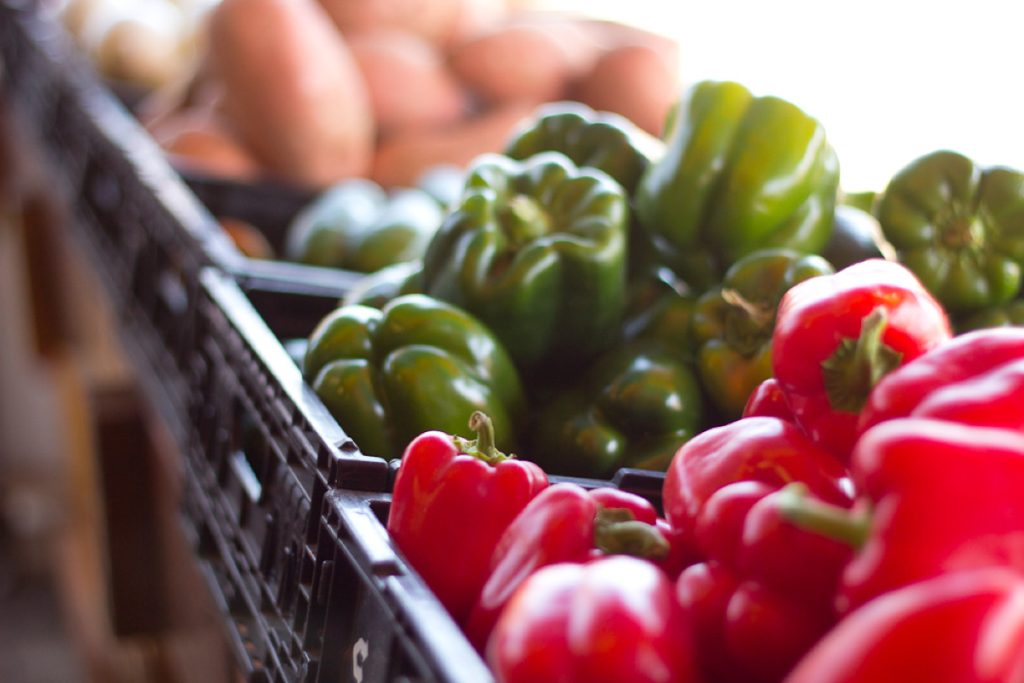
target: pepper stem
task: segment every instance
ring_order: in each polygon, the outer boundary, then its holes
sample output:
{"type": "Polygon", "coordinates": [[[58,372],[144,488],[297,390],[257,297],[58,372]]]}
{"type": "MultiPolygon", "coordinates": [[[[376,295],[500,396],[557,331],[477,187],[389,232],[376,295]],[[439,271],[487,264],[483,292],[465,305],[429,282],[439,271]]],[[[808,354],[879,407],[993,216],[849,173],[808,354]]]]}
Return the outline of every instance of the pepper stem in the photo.
{"type": "Polygon", "coordinates": [[[501,223],[510,242],[516,247],[521,247],[550,232],[550,217],[537,201],[526,195],[516,195],[511,197],[500,211],[501,223]]]}
{"type": "Polygon", "coordinates": [[[460,452],[477,458],[493,465],[511,457],[499,451],[496,447],[494,427],[491,418],[483,412],[478,410],[473,412],[469,420],[469,426],[477,435],[477,439],[467,439],[456,436],[452,437],[460,452]]]}
{"type": "Polygon", "coordinates": [[[869,507],[860,501],[850,510],[811,497],[807,486],[801,482],[794,482],[783,488],[778,497],[778,509],[780,516],[798,527],[846,544],[855,549],[860,549],[866,542],[870,532],[872,517],[869,507]]]}
{"type": "Polygon", "coordinates": [[[752,302],[741,294],[738,290],[730,288],[724,288],[721,293],[722,299],[729,305],[740,309],[747,315],[757,328],[764,328],[772,323],[775,313],[774,308],[765,305],[752,302]]]}
{"type": "Polygon", "coordinates": [[[618,508],[608,508],[600,507],[595,520],[594,541],[595,548],[607,554],[620,554],[649,559],[660,559],[669,555],[670,547],[668,541],[655,526],[638,521],[629,510],[618,508]]]}
{"type": "Polygon", "coordinates": [[[887,324],[887,313],[884,307],[879,306],[863,319],[860,334],[857,339],[843,338],[830,357],[821,363],[825,390],[832,408],[836,410],[857,413],[864,405],[871,390],[883,376],[900,365],[902,354],[881,341],[887,324]]]}

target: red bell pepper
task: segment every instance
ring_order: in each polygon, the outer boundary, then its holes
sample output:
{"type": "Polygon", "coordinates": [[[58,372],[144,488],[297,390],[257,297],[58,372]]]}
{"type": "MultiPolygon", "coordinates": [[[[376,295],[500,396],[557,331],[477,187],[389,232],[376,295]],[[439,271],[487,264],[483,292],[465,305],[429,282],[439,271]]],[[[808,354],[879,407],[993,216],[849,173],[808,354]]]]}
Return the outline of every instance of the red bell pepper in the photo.
{"type": "Polygon", "coordinates": [[[942,307],[909,270],[895,262],[873,259],[850,266],[832,275],[814,277],[790,288],[780,302],[772,342],[773,373],[798,424],[812,440],[845,461],[857,436],[857,419],[872,387],[887,373],[951,338],[950,324],[942,307]]]}
{"type": "Polygon", "coordinates": [[[792,525],[778,513],[782,487],[798,481],[839,509],[852,504],[852,485],[845,467],[829,453],[812,443],[794,423],[775,417],[747,417],[697,435],[680,448],[669,467],[663,489],[663,502],[668,520],[694,542],[706,562],[684,569],[677,586],[680,601],[695,613],[698,626],[699,658],[702,670],[713,680],[746,681],[778,681],[834,621],[835,614],[830,608],[840,573],[851,553],[849,547],[792,525]]]}
{"type": "Polygon", "coordinates": [[[794,420],[793,413],[785,401],[785,397],[777,381],[772,377],[761,382],[749,396],[742,415],[744,417],[753,417],[757,416],[774,417],[790,421],[794,420]]]}
{"type": "Polygon", "coordinates": [[[487,659],[500,683],[688,683],[700,680],[694,664],[692,632],[687,614],[673,598],[672,582],[658,569],[647,562],[631,557],[606,557],[586,564],[562,563],[539,569],[519,587],[498,621],[487,649],[487,659]]]}
{"type": "Polygon", "coordinates": [[[1024,434],[1002,429],[969,426],[947,421],[923,418],[903,418],[884,421],[859,438],[850,463],[855,484],[871,507],[867,515],[817,504],[793,504],[782,514],[796,523],[836,538],[843,536],[860,549],[844,570],[837,598],[838,608],[844,612],[888,591],[952,571],[987,566],[1005,566],[1024,571],[1024,442],[1024,434]]]}
{"type": "Polygon", "coordinates": [[[795,481],[803,482],[824,501],[842,505],[850,505],[851,495],[846,468],[828,453],[814,445],[795,424],[774,417],[748,417],[705,431],[686,442],[677,452],[669,466],[663,486],[663,504],[668,521],[688,537],[693,537],[704,506],[716,491],[730,484],[745,481],[758,481],[776,489],[795,481]]]}
{"type": "Polygon", "coordinates": [[[884,420],[910,416],[933,417],[983,426],[995,426],[1021,430],[1024,426],[1024,344],[1024,328],[1015,327],[985,329],[966,333],[936,347],[884,377],[873,389],[859,419],[858,428],[861,434],[884,420]]]}
{"type": "Polygon", "coordinates": [[[583,563],[606,554],[626,554],[649,558],[664,558],[670,555],[669,543],[657,527],[657,512],[648,500],[636,495],[607,487],[589,490],[572,483],[559,483],[549,487],[530,502],[506,529],[493,552],[488,575],[464,629],[471,642],[482,651],[500,613],[519,586],[532,574],[542,567],[562,562],[583,563]]]}
{"type": "Polygon", "coordinates": [[[399,549],[456,620],[460,622],[466,618],[487,577],[492,553],[502,533],[528,502],[549,485],[546,474],[535,464],[503,455],[495,449],[491,421],[481,413],[475,413],[469,425],[478,432],[478,440],[472,441],[435,431],[424,433],[413,440],[405,450],[394,484],[387,528],[399,549]]]}
{"type": "Polygon", "coordinates": [[[996,568],[953,573],[911,585],[876,598],[844,618],[798,665],[784,683],[905,683],[909,681],[926,681],[930,683],[1019,683],[1024,680],[1024,578],[1017,572],[996,568]]]}
{"type": "Polygon", "coordinates": [[[699,662],[703,671],[713,680],[753,683],[776,683],[836,621],[832,601],[841,572],[852,554],[850,546],[791,524],[781,513],[781,504],[789,489],[777,489],[760,482],[743,481],[722,488],[709,499],[697,528],[697,540],[708,553],[708,562],[685,569],[676,586],[681,603],[697,615],[699,662]]]}

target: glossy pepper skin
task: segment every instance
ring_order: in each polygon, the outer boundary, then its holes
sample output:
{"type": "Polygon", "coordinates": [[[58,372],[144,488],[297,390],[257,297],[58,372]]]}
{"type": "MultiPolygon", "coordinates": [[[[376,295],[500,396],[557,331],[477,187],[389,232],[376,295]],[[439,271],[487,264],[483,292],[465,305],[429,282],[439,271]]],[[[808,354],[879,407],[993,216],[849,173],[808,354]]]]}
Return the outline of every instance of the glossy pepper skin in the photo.
{"type": "Polygon", "coordinates": [[[841,572],[853,553],[848,545],[792,524],[782,515],[789,489],[749,480],[733,483],[718,490],[707,502],[697,524],[695,536],[705,562],[685,568],[677,583],[678,595],[684,606],[700,615],[698,622],[699,662],[712,681],[778,682],[803,654],[828,630],[837,618],[832,603],[841,572]]]}
{"type": "Polygon", "coordinates": [[[788,523],[780,514],[779,501],[786,485],[799,481],[841,510],[852,503],[847,471],[835,458],[812,443],[792,422],[772,417],[748,417],[707,431],[686,442],[673,460],[664,483],[663,502],[668,521],[695,545],[702,562],[684,569],[677,583],[678,596],[686,608],[696,612],[700,665],[712,681],[776,681],[834,621],[831,602],[840,573],[851,551],[841,544],[788,523]]]}
{"type": "Polygon", "coordinates": [[[795,505],[785,514],[795,523],[836,538],[844,536],[859,549],[843,573],[836,604],[843,613],[891,590],[955,571],[984,567],[1024,568],[1020,550],[1024,545],[1024,500],[1020,495],[1024,481],[1024,434],[1004,429],[971,426],[929,418],[903,418],[885,421],[869,430],[859,439],[851,460],[851,471],[859,495],[871,505],[869,514],[857,514],[814,505],[795,505]]]}
{"type": "Polygon", "coordinates": [[[1007,168],[981,168],[969,158],[955,152],[942,150],[918,158],[896,174],[878,199],[876,213],[885,236],[896,248],[899,260],[910,268],[951,314],[960,315],[1007,302],[1016,296],[1021,289],[1024,254],[1024,173],[1007,168]]]}
{"type": "Polygon", "coordinates": [[[787,291],[780,304],[772,339],[772,371],[798,424],[811,439],[845,461],[856,437],[858,416],[872,388],[886,374],[952,337],[946,313],[909,270],[897,263],[874,259],[852,265],[832,275],[808,279],[787,291]]]}
{"type": "Polygon", "coordinates": [[[688,683],[700,680],[695,667],[691,628],[688,616],[672,597],[672,583],[654,566],[640,559],[621,556],[599,559],[587,564],[561,563],[543,568],[529,578],[515,594],[498,623],[488,646],[487,658],[500,683],[618,683],[625,681],[641,683],[688,683]]]}
{"type": "Polygon", "coordinates": [[[625,117],[609,112],[597,112],[581,103],[566,101],[542,105],[509,140],[503,153],[514,159],[523,160],[545,151],[555,151],[563,154],[579,167],[586,166],[602,170],[624,187],[628,195],[632,195],[641,176],[652,163],[664,154],[664,143],[638,127],[625,117]]]}
{"type": "Polygon", "coordinates": [[[983,426],[1019,429],[1024,425],[1024,328],[1005,327],[979,330],[960,335],[936,347],[884,377],[871,392],[858,421],[858,430],[861,434],[880,422],[901,417],[930,417],[983,426]]]}
{"type": "Polygon", "coordinates": [[[858,262],[874,258],[885,258],[889,260],[896,260],[895,250],[885,239],[878,221],[869,210],[843,204],[839,204],[835,208],[832,230],[828,241],[820,254],[836,269],[841,269],[858,262]]]}
{"type": "Polygon", "coordinates": [[[696,379],[685,361],[663,344],[640,341],[611,351],[599,358],[582,379],[541,407],[536,421],[531,456],[549,472],[572,476],[610,478],[621,466],[664,471],[680,445],[699,431],[703,418],[703,398],[696,379]]]}
{"type": "Polygon", "coordinates": [[[658,528],[656,511],[648,501],[636,495],[606,487],[588,490],[572,483],[558,483],[550,486],[535,497],[511,523],[499,541],[492,556],[490,572],[464,629],[470,641],[482,652],[498,618],[509,601],[524,581],[542,567],[563,562],[583,563],[606,554],[626,554],[655,559],[667,559],[671,554],[668,541],[658,528]]]}
{"type": "Polygon", "coordinates": [[[626,236],[629,211],[625,192],[618,183],[597,169],[579,168],[559,152],[546,152],[521,162],[496,154],[479,156],[468,172],[464,193],[447,217],[425,253],[423,275],[424,292],[466,309],[492,328],[521,366],[558,365],[581,362],[612,343],[624,309],[626,284],[626,236]]]}
{"type": "Polygon", "coordinates": [[[705,292],[697,301],[691,322],[693,338],[697,346],[697,369],[702,386],[722,418],[730,420],[740,416],[752,391],[772,374],[772,335],[777,307],[785,292],[797,283],[812,277],[834,273],[831,265],[821,257],[784,249],[759,250],[743,257],[728,269],[721,284],[705,292]]]}
{"type": "Polygon", "coordinates": [[[786,679],[784,683],[903,683],[907,681],[928,681],[932,683],[1008,683],[1024,680],[1024,581],[1019,573],[1002,569],[983,569],[952,573],[905,587],[879,597],[847,616],[805,657],[786,679]]]}
{"type": "Polygon", "coordinates": [[[755,581],[743,580],[721,565],[714,563],[702,563],[685,568],[677,583],[677,595],[681,605],[694,615],[698,654],[698,666],[706,679],[720,683],[771,683],[780,681],[793,666],[833,626],[834,620],[755,581]]]}
{"type": "Polygon", "coordinates": [[[704,289],[720,279],[726,268],[743,256],[758,249],[781,247],[816,254],[827,242],[833,218],[839,171],[837,156],[828,142],[822,125],[792,104],[776,97],[755,97],[742,85],[731,82],[703,81],[689,89],[678,106],[666,135],[666,154],[643,175],[634,197],[636,213],[662,260],[698,289],[704,289]]]}
{"type": "Polygon", "coordinates": [[[627,302],[621,332],[623,344],[641,340],[653,340],[669,345],[677,355],[692,361],[695,349],[692,336],[691,323],[698,296],[668,267],[652,265],[638,273],[631,279],[627,292],[627,302]]]}
{"type": "Polygon", "coordinates": [[[774,377],[770,377],[757,386],[750,395],[744,409],[742,417],[774,417],[788,421],[794,421],[793,415],[777,382],[774,377]]]}
{"type": "Polygon", "coordinates": [[[296,215],[289,227],[286,242],[286,256],[291,260],[314,265],[371,273],[393,264],[421,259],[429,242],[441,224],[443,212],[440,204],[427,193],[416,188],[403,188],[389,194],[374,182],[363,179],[349,179],[326,191],[296,215]]]}
{"type": "Polygon", "coordinates": [[[546,474],[534,463],[509,457],[496,450],[493,443],[493,428],[483,413],[475,413],[469,425],[479,433],[477,439],[472,441],[435,431],[427,432],[416,437],[405,450],[395,480],[386,528],[408,561],[457,622],[463,622],[476,600],[486,578],[492,553],[501,535],[514,518],[548,483],[546,474]]]}
{"type": "Polygon", "coordinates": [[[692,537],[710,499],[721,489],[731,484],[747,481],[760,482],[772,488],[780,488],[792,482],[803,482],[821,500],[847,507],[851,501],[846,468],[827,452],[814,444],[793,423],[773,417],[748,417],[702,432],[684,444],[674,457],[667,472],[663,487],[663,504],[666,517],[673,527],[692,537]]]}
{"type": "Polygon", "coordinates": [[[516,431],[525,411],[519,375],[503,346],[484,325],[463,310],[427,296],[414,294],[396,298],[380,310],[358,305],[340,307],[323,319],[312,333],[304,362],[304,373],[325,405],[364,452],[382,457],[399,457],[408,443],[420,433],[435,430],[467,437],[473,436],[467,426],[470,415],[477,409],[492,417],[498,445],[506,451],[514,444],[516,431]]]}

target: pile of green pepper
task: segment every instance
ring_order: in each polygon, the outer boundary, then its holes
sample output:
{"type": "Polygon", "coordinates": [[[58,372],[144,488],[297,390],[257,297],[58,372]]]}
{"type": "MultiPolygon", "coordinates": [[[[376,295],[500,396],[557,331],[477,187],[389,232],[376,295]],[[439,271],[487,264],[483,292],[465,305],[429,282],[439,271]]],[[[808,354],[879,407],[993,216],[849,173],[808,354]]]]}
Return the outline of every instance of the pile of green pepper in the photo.
{"type": "MultiPolygon", "coordinates": [[[[655,139],[621,117],[593,111],[575,102],[546,105],[512,137],[503,153],[480,156],[465,172],[460,190],[413,240],[408,254],[370,260],[359,268],[374,272],[311,337],[305,368],[307,378],[365,453],[398,458],[410,436],[430,428],[470,437],[466,424],[473,409],[494,416],[500,448],[514,447],[551,473],[606,478],[623,466],[663,470],[680,445],[698,433],[740,417],[751,393],[772,373],[772,336],[778,302],[793,285],[870,258],[898,260],[909,266],[966,329],[1024,321],[1021,285],[1024,262],[1024,175],[1007,169],[981,169],[963,156],[943,151],[917,160],[895,176],[884,192],[845,195],[839,187],[839,164],[821,123],[784,99],[755,96],[738,83],[705,81],[685,91],[670,116],[663,140],[655,139]]],[[[342,241],[311,213],[298,244],[308,247],[316,239],[342,241]]],[[[365,198],[334,204],[334,220],[342,213],[380,205],[365,198]]]]}

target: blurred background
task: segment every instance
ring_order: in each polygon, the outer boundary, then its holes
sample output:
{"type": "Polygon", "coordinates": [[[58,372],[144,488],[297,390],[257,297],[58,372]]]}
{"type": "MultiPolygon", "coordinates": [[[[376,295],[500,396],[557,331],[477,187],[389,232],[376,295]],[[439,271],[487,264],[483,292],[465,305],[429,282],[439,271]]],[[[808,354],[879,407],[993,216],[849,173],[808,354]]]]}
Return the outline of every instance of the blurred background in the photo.
{"type": "Polygon", "coordinates": [[[1024,20],[1024,5],[1010,0],[978,0],[969,4],[948,0],[925,3],[909,0],[865,0],[855,3],[804,0],[691,2],[669,3],[656,0],[609,1],[551,0],[553,5],[597,13],[665,33],[677,39],[680,47],[680,74],[685,83],[707,78],[737,80],[760,94],[774,94],[790,100],[824,123],[842,165],[842,184],[848,191],[879,190],[896,171],[915,157],[942,148],[954,149],[984,164],[1024,167],[1024,138],[1019,129],[1024,116],[1024,94],[1019,87],[1022,64],[1018,31],[1024,20]]]}

